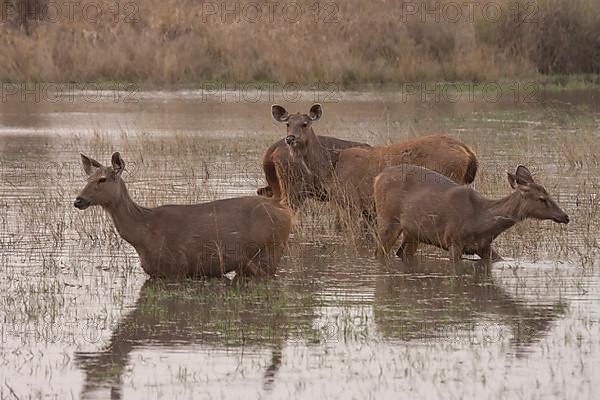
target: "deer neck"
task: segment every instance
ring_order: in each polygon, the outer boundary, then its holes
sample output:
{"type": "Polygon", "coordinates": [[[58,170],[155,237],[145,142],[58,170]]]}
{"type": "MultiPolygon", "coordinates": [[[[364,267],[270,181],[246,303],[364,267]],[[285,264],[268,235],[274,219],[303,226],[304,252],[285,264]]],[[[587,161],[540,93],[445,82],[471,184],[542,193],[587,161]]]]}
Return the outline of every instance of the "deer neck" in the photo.
{"type": "Polygon", "coordinates": [[[111,217],[117,230],[122,238],[134,246],[143,244],[148,237],[149,230],[148,223],[152,214],[152,210],[138,205],[131,198],[123,182],[123,185],[120,198],[114,203],[104,206],[104,207],[111,217]]]}
{"type": "Polygon", "coordinates": [[[298,162],[305,173],[320,178],[324,178],[323,171],[328,171],[330,160],[329,154],[326,148],[322,146],[318,138],[313,131],[312,136],[309,141],[307,141],[306,147],[300,152],[293,152],[294,159],[298,162]]]}
{"type": "Polygon", "coordinates": [[[525,219],[524,211],[522,207],[522,198],[519,192],[516,191],[505,197],[497,200],[485,200],[485,206],[492,221],[492,225],[490,231],[494,238],[517,223],[525,219]]]}

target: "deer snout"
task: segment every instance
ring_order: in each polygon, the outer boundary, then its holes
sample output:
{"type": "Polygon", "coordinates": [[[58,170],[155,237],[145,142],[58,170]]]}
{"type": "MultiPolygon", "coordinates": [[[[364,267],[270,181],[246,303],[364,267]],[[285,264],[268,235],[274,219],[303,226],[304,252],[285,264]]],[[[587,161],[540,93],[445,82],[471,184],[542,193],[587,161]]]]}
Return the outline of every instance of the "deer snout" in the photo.
{"type": "Polygon", "coordinates": [[[558,218],[557,218],[554,220],[558,223],[568,224],[570,221],[570,219],[568,215],[566,214],[564,214],[558,218]]]}
{"type": "Polygon", "coordinates": [[[286,144],[289,146],[291,146],[295,144],[296,139],[295,135],[288,135],[285,139],[286,144]]]}
{"type": "Polygon", "coordinates": [[[90,203],[89,201],[80,196],[79,196],[75,199],[74,203],[74,207],[79,208],[77,209],[83,210],[89,207],[90,203]]]}

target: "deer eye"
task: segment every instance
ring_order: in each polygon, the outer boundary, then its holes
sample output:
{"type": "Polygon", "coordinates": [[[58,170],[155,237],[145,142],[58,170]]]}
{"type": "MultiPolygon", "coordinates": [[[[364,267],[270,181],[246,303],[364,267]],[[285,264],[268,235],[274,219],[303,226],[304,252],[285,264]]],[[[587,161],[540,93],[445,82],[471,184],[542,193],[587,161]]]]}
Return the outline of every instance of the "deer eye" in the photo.
{"type": "Polygon", "coordinates": [[[307,127],[308,126],[308,122],[305,121],[303,124],[304,127],[307,127]]]}
{"type": "Polygon", "coordinates": [[[98,179],[98,184],[100,184],[106,182],[106,178],[104,177],[102,177],[98,179]]]}
{"type": "Polygon", "coordinates": [[[539,197],[539,200],[545,204],[549,203],[548,202],[548,199],[545,197],[539,197]]]}
{"type": "Polygon", "coordinates": [[[288,127],[289,129],[290,125],[289,123],[288,123],[286,123],[286,127],[288,127]]]}

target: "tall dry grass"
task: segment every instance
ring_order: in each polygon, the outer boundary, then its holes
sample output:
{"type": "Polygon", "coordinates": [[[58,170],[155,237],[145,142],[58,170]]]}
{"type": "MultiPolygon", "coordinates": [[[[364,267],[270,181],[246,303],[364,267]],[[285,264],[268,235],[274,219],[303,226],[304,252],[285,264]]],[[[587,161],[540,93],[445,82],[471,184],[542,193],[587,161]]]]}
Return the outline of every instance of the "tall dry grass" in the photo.
{"type": "Polygon", "coordinates": [[[501,2],[510,4],[508,8],[511,12],[505,13],[498,19],[498,23],[490,24],[480,20],[476,22],[478,42],[496,47],[510,57],[519,57],[527,60],[534,65],[539,72],[553,74],[588,73],[596,73],[600,71],[600,2],[593,0],[574,0],[570,1],[552,0],[512,0],[501,2]]]}
{"type": "Polygon", "coordinates": [[[80,0],[70,7],[67,0],[0,0],[0,81],[127,81],[173,84],[219,81],[336,82],[341,84],[438,80],[480,81],[534,76],[539,73],[562,74],[600,72],[600,2],[593,0],[576,0],[569,2],[558,0],[483,0],[468,8],[462,2],[417,0],[413,2],[381,0],[364,1],[356,0],[332,1],[299,0],[274,2],[249,0],[215,2],[187,0],[138,0],[116,2],[112,0],[80,0]],[[263,14],[257,18],[254,5],[259,5],[263,14]],[[224,9],[235,11],[223,14],[224,9]]]}

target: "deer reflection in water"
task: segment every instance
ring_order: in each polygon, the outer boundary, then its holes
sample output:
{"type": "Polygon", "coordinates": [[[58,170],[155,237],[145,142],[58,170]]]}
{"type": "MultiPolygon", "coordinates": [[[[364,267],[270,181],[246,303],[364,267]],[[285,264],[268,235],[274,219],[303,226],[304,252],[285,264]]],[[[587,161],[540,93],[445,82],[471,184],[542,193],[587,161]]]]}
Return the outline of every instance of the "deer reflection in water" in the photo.
{"type": "Polygon", "coordinates": [[[92,398],[98,391],[109,390],[112,398],[121,398],[123,379],[132,352],[141,349],[163,349],[184,350],[194,345],[205,345],[217,350],[247,349],[271,352],[271,359],[263,374],[263,386],[267,391],[271,388],[282,362],[282,350],[289,337],[311,335],[313,317],[306,296],[302,296],[304,308],[297,304],[290,310],[288,302],[291,298],[290,291],[272,283],[245,282],[235,285],[222,281],[215,282],[189,281],[170,283],[148,280],[141,289],[133,310],[118,323],[111,336],[109,343],[100,352],[86,353],[80,352],[75,355],[77,365],[86,373],[81,398],[92,398]]]}
{"type": "Polygon", "coordinates": [[[422,340],[426,342],[445,341],[466,344],[489,343],[503,340],[506,336],[510,336],[516,355],[523,354],[537,340],[543,337],[551,328],[553,323],[565,313],[567,306],[563,301],[550,299],[532,304],[510,293],[504,284],[500,284],[487,267],[467,262],[455,264],[418,257],[411,263],[396,262],[393,267],[400,275],[378,277],[376,282],[374,316],[379,331],[386,339],[405,341],[422,340]],[[478,325],[482,332],[475,333],[478,325]]]}
{"type": "Polygon", "coordinates": [[[516,354],[522,354],[549,331],[553,325],[565,312],[567,305],[563,302],[551,299],[533,304],[527,302],[518,294],[511,294],[508,286],[500,282],[485,269],[475,268],[468,261],[455,264],[416,257],[415,264],[393,263],[393,273],[380,271],[372,264],[373,270],[359,275],[356,261],[338,264],[338,275],[326,267],[338,259],[323,261],[315,247],[313,256],[310,248],[303,252],[304,262],[313,266],[307,276],[301,276],[299,281],[272,280],[267,283],[253,282],[235,288],[223,281],[168,283],[149,281],[144,284],[133,310],[118,323],[107,345],[97,353],[76,353],[76,361],[85,374],[82,398],[91,398],[100,391],[110,390],[112,398],[121,398],[123,380],[132,353],[137,350],[189,350],[196,345],[202,345],[212,350],[270,352],[270,359],[262,373],[263,388],[267,391],[271,389],[285,360],[284,348],[290,339],[299,339],[317,346],[323,341],[311,341],[310,336],[321,338],[318,326],[321,289],[329,287],[344,287],[351,279],[354,286],[375,286],[372,304],[376,330],[390,345],[413,346],[402,342],[463,340],[465,346],[477,346],[468,335],[486,324],[497,330],[485,331],[474,340],[504,340],[509,329],[516,354]],[[302,281],[320,282],[312,288],[302,281]]]}

